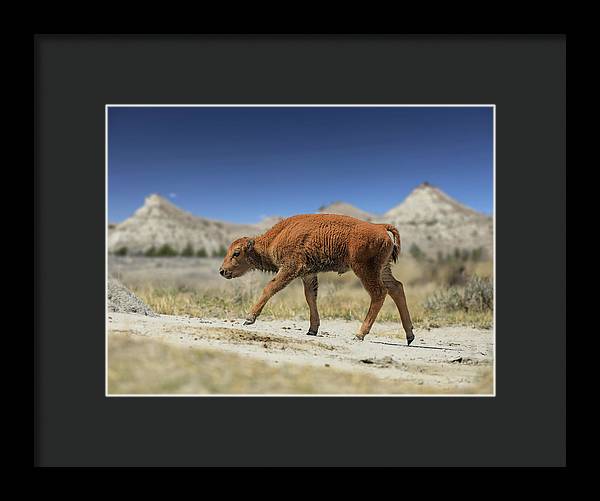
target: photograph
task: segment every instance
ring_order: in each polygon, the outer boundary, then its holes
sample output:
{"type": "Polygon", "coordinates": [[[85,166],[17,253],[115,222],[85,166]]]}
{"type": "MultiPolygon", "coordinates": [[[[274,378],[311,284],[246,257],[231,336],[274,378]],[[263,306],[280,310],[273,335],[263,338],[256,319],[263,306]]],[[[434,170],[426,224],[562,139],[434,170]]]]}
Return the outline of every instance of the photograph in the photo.
{"type": "Polygon", "coordinates": [[[337,396],[435,397],[496,395],[495,220],[496,128],[494,104],[351,105],[105,104],[106,227],[106,275],[105,396],[240,396],[300,397],[337,396]]]}

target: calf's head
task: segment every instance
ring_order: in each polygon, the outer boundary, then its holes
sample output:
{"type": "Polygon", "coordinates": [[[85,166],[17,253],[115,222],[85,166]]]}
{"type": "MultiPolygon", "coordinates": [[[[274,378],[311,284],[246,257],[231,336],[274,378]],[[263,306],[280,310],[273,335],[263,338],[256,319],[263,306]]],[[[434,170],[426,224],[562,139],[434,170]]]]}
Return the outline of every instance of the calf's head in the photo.
{"type": "Polygon", "coordinates": [[[251,265],[247,258],[252,249],[255,241],[247,237],[243,237],[236,240],[229,246],[219,272],[223,277],[229,279],[236,278],[241,276],[251,269],[251,265]]]}

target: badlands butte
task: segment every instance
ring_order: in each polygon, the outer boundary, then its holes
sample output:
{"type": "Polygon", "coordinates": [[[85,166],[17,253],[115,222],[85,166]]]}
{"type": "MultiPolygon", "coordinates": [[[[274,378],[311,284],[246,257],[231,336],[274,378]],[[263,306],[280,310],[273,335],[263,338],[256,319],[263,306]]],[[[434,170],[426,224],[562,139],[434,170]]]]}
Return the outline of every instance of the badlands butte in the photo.
{"type": "MultiPolygon", "coordinates": [[[[403,253],[415,248],[430,258],[444,256],[457,250],[466,251],[482,250],[482,257],[491,258],[493,246],[493,222],[490,216],[480,213],[462,204],[439,189],[427,183],[423,183],[415,188],[401,203],[382,214],[373,214],[345,202],[336,202],[318,209],[317,213],[341,214],[372,222],[392,224],[398,228],[401,236],[403,253]]],[[[277,216],[266,218],[258,224],[241,224],[212,220],[188,213],[159,195],[153,194],[146,198],[145,203],[129,218],[118,224],[108,224],[108,251],[113,253],[126,250],[127,254],[142,254],[153,248],[158,249],[166,244],[180,254],[186,247],[197,251],[202,249],[210,256],[227,247],[235,238],[260,234],[283,218],[277,216]]]]}

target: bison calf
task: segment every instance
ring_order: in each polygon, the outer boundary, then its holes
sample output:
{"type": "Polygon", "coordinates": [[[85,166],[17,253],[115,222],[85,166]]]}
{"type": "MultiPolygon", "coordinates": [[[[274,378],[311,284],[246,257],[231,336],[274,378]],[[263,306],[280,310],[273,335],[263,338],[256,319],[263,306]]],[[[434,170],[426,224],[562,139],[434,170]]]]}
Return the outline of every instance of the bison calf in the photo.
{"type": "Polygon", "coordinates": [[[391,262],[397,259],[400,248],[400,238],[397,229],[388,224],[375,224],[340,215],[319,214],[294,216],[281,221],[263,234],[254,238],[243,237],[234,241],[229,247],[219,273],[227,279],[237,278],[253,269],[276,272],[276,276],[265,287],[260,298],[251,310],[244,325],[253,324],[269,299],[296,278],[302,278],[305,295],[310,311],[310,326],[308,334],[316,336],[320,323],[317,305],[318,273],[332,271],[342,274],[351,268],[361,281],[371,298],[369,310],[356,337],[361,340],[368,334],[384,302],[386,294],[390,295],[397,306],[409,345],[415,338],[402,283],[396,280],[391,271],[391,262]]]}

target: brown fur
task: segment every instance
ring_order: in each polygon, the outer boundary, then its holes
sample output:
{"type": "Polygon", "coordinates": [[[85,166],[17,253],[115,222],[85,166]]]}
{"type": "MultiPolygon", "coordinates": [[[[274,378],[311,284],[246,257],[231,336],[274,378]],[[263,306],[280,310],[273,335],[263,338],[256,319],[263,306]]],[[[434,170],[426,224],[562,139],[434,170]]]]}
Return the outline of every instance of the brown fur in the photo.
{"type": "Polygon", "coordinates": [[[351,269],[356,274],[371,297],[371,306],[356,338],[362,339],[370,330],[388,293],[397,305],[409,344],[414,338],[412,327],[402,284],[393,277],[389,263],[397,260],[400,250],[400,237],[396,228],[386,224],[374,224],[343,215],[317,214],[295,216],[282,220],[265,233],[255,238],[244,237],[236,240],[229,247],[220,271],[225,278],[236,278],[253,269],[276,272],[276,276],[269,282],[246,320],[246,324],[254,323],[269,299],[296,278],[302,278],[306,297],[310,310],[310,334],[316,335],[319,325],[319,318],[316,302],[318,284],[317,273],[332,271],[343,273],[351,269]]]}

